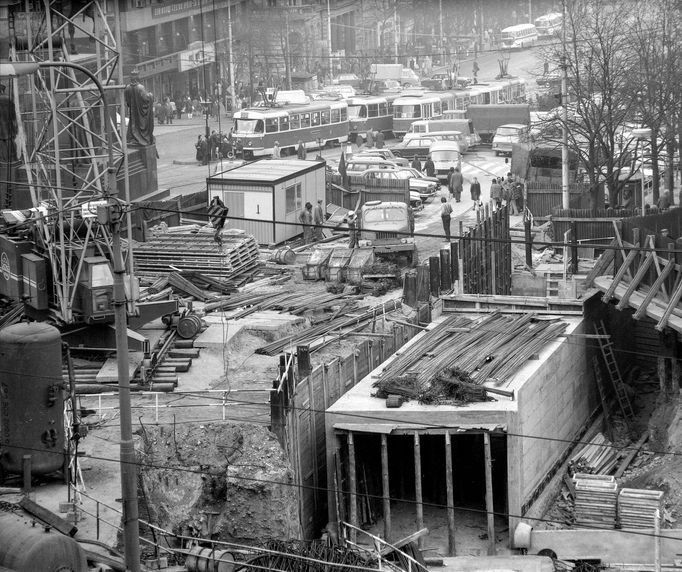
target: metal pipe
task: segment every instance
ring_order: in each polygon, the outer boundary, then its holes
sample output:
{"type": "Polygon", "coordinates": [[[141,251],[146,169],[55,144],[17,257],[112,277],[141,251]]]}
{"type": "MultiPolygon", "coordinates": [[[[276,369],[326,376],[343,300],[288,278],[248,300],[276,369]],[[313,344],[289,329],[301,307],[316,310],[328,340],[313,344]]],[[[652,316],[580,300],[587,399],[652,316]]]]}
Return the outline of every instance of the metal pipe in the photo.
{"type": "Polygon", "coordinates": [[[566,0],[562,0],[562,7],[563,16],[562,23],[562,68],[561,91],[562,119],[562,209],[570,209],[569,180],[568,165],[569,161],[568,152],[568,127],[567,129],[568,113],[567,107],[568,101],[567,93],[568,85],[568,69],[567,58],[566,35],[566,0]]]}

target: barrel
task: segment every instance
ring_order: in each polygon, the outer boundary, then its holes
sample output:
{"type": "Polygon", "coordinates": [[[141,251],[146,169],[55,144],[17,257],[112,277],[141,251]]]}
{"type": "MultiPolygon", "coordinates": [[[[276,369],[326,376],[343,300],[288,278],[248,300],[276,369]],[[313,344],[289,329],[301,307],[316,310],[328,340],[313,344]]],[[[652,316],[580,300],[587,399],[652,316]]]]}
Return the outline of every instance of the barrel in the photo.
{"type": "Polygon", "coordinates": [[[190,339],[195,337],[200,332],[203,325],[201,318],[195,314],[190,314],[180,318],[177,325],[177,332],[178,336],[184,339],[190,339]]]}
{"type": "Polygon", "coordinates": [[[278,264],[289,265],[294,264],[296,260],[296,254],[291,248],[287,247],[283,247],[275,251],[273,255],[272,260],[278,264]]]}
{"type": "Polygon", "coordinates": [[[186,561],[185,566],[189,572],[232,572],[234,568],[234,557],[228,551],[222,550],[216,550],[197,546],[191,549],[186,561]]]}
{"type": "Polygon", "coordinates": [[[35,571],[86,572],[88,569],[85,552],[76,540],[47,527],[37,526],[21,516],[13,513],[0,513],[0,566],[19,571],[35,571]]]}
{"type": "Polygon", "coordinates": [[[0,386],[0,449],[4,450],[0,458],[0,467],[7,473],[22,474],[22,456],[31,455],[31,474],[46,474],[63,469],[65,444],[63,412],[61,341],[60,331],[45,323],[19,323],[0,330],[0,363],[3,369],[0,386]]]}

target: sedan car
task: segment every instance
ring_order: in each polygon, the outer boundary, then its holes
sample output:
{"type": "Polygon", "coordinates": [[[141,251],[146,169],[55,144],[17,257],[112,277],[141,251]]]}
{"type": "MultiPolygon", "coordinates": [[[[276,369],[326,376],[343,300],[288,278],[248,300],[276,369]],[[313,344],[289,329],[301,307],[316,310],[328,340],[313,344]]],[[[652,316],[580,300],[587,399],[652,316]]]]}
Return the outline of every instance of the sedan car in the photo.
{"type": "Polygon", "coordinates": [[[385,148],[369,148],[367,149],[363,149],[358,153],[354,154],[354,157],[366,156],[373,157],[381,157],[386,160],[391,161],[401,166],[409,166],[409,160],[403,157],[400,157],[394,154],[391,149],[385,148]]]}
{"type": "Polygon", "coordinates": [[[397,169],[369,169],[363,172],[361,176],[369,179],[400,180],[409,180],[409,189],[418,193],[420,198],[421,202],[425,202],[434,197],[439,186],[434,182],[416,175],[414,170],[409,168],[399,168],[397,169]]]}
{"type": "Polygon", "coordinates": [[[419,138],[400,142],[391,149],[396,156],[411,159],[416,156],[423,160],[428,156],[429,150],[432,140],[427,138],[419,138]]]}

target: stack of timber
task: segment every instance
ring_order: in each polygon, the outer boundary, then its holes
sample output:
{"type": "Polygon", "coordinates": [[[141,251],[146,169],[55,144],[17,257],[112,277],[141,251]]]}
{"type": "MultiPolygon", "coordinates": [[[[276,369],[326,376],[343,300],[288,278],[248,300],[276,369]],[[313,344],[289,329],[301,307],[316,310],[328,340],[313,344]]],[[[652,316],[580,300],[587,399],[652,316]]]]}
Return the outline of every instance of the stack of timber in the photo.
{"type": "MultiPolygon", "coordinates": [[[[382,384],[399,384],[403,374],[414,373],[416,382],[414,398],[426,393],[429,386],[440,372],[454,368],[467,373],[473,383],[480,384],[493,381],[496,385],[506,384],[527,360],[537,355],[547,344],[564,332],[567,324],[555,319],[537,319],[533,314],[509,315],[494,313],[478,319],[471,319],[455,315],[449,317],[401,352],[379,376],[382,384]]],[[[388,393],[395,393],[388,387],[384,387],[388,393]]]]}
{"type": "Polygon", "coordinates": [[[617,467],[620,454],[613,444],[602,433],[598,433],[592,440],[574,454],[570,461],[571,472],[578,473],[603,474],[608,475],[612,473],[617,467]]]}
{"type": "Polygon", "coordinates": [[[213,278],[226,279],[234,279],[256,268],[259,262],[259,249],[254,237],[243,233],[235,234],[227,231],[223,234],[221,243],[215,242],[213,229],[202,231],[196,232],[186,231],[161,234],[144,243],[137,244],[134,249],[135,266],[137,275],[148,277],[157,277],[175,270],[197,272],[213,278]]]}
{"type": "Polygon", "coordinates": [[[639,489],[623,488],[618,497],[618,514],[620,527],[624,529],[655,528],[656,510],[661,517],[663,507],[662,505],[663,491],[639,489]]]}
{"type": "Polygon", "coordinates": [[[618,486],[613,476],[578,473],[574,475],[575,491],[574,517],[576,526],[591,528],[605,528],[612,529],[616,527],[617,515],[618,486]]]}

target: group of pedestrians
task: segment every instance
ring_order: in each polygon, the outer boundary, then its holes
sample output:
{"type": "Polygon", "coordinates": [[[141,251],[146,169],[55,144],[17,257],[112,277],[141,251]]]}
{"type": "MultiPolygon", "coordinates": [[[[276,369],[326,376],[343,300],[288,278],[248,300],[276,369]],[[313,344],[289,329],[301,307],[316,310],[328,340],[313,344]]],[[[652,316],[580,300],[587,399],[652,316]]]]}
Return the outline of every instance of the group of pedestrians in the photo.
{"type": "Polygon", "coordinates": [[[304,209],[299,216],[299,221],[303,227],[303,233],[304,243],[308,244],[319,241],[323,239],[323,233],[322,226],[325,221],[324,204],[323,199],[318,199],[317,204],[313,207],[312,203],[306,202],[304,209]]]}
{"type": "Polygon", "coordinates": [[[523,183],[516,178],[509,172],[506,179],[502,177],[493,179],[491,184],[490,193],[491,198],[496,209],[501,208],[504,202],[510,209],[510,215],[516,215],[521,214],[523,207],[523,194],[524,190],[523,183]]]}
{"type": "Polygon", "coordinates": [[[228,158],[232,158],[239,153],[239,141],[235,141],[233,135],[233,128],[226,134],[220,131],[213,130],[208,138],[200,134],[195,144],[195,157],[202,165],[206,165],[211,161],[228,158]]]}

